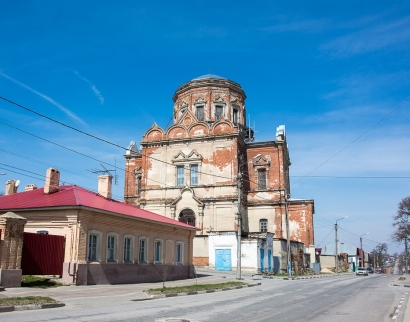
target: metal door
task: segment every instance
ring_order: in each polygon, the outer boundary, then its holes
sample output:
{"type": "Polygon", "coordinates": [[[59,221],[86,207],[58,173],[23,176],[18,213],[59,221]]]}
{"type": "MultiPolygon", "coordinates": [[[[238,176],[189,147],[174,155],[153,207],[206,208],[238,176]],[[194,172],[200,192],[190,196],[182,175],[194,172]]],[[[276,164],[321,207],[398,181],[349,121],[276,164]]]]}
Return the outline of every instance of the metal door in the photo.
{"type": "Polygon", "coordinates": [[[264,272],[264,249],[260,249],[260,271],[263,272],[264,272]]]}
{"type": "Polygon", "coordinates": [[[21,260],[22,275],[62,275],[63,268],[64,254],[65,238],[64,236],[28,233],[24,233],[24,239],[22,253],[22,262],[21,260]]]}
{"type": "Polygon", "coordinates": [[[272,250],[268,250],[268,271],[271,272],[272,272],[272,250]]]}
{"type": "Polygon", "coordinates": [[[231,256],[231,249],[216,249],[215,251],[216,265],[216,270],[227,271],[231,271],[232,269],[231,256]]]}

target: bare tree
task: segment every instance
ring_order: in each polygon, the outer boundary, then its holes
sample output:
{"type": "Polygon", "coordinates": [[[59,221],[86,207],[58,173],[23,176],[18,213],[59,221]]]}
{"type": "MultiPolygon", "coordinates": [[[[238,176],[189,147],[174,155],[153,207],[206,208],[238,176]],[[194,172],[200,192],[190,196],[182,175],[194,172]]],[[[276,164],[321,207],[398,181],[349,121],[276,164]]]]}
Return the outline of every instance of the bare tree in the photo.
{"type": "Polygon", "coordinates": [[[387,255],[388,246],[386,243],[382,243],[375,247],[372,252],[376,257],[375,256],[376,262],[376,266],[378,267],[382,267],[383,263],[387,255]]]}
{"type": "Polygon", "coordinates": [[[392,224],[395,229],[391,237],[393,241],[399,244],[405,243],[409,237],[410,229],[410,196],[402,199],[398,205],[398,209],[396,214],[393,218],[393,224],[392,224]]]}

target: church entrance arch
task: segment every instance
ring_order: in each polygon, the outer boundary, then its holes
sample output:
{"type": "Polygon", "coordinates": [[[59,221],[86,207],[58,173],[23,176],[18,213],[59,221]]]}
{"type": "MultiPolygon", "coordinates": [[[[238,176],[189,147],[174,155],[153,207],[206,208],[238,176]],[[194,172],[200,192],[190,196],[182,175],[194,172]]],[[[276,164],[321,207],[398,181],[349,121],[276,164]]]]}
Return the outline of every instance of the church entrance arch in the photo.
{"type": "Polygon", "coordinates": [[[184,209],[180,212],[179,217],[179,221],[195,227],[195,214],[193,210],[191,209],[184,209]]]}

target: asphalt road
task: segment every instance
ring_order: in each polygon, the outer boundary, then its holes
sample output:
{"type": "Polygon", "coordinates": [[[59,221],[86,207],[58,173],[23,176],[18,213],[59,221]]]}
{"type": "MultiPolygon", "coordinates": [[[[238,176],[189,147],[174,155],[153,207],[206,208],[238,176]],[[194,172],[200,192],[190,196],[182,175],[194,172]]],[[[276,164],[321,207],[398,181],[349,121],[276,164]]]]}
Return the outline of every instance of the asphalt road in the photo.
{"type": "MultiPolygon", "coordinates": [[[[139,302],[130,301],[131,295],[119,299],[114,293],[110,302],[109,286],[105,288],[104,294],[100,294],[101,302],[97,298],[84,300],[79,302],[67,300],[64,308],[19,312],[1,313],[0,321],[140,321],[160,321],[180,321],[176,318],[192,321],[311,321],[321,322],[325,321],[376,322],[392,321],[392,316],[403,294],[407,292],[408,288],[391,286],[397,276],[374,274],[370,276],[359,276],[351,275],[317,279],[299,280],[261,279],[262,285],[256,287],[198,295],[173,297],[139,302]]],[[[403,314],[399,314],[395,321],[403,322],[403,314]]]]}

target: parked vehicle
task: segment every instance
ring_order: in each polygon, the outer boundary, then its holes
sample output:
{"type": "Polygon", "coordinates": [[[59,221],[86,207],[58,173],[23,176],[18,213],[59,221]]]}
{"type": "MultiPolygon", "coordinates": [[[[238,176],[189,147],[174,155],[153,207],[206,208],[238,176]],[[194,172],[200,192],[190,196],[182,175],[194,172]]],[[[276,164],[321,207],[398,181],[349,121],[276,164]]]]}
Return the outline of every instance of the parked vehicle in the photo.
{"type": "Polygon", "coordinates": [[[356,272],[357,277],[358,276],[361,275],[368,276],[368,272],[367,268],[363,267],[359,267],[356,272]]]}
{"type": "Polygon", "coordinates": [[[371,268],[369,267],[365,268],[367,269],[368,273],[373,274],[374,272],[375,271],[371,268]]]}

